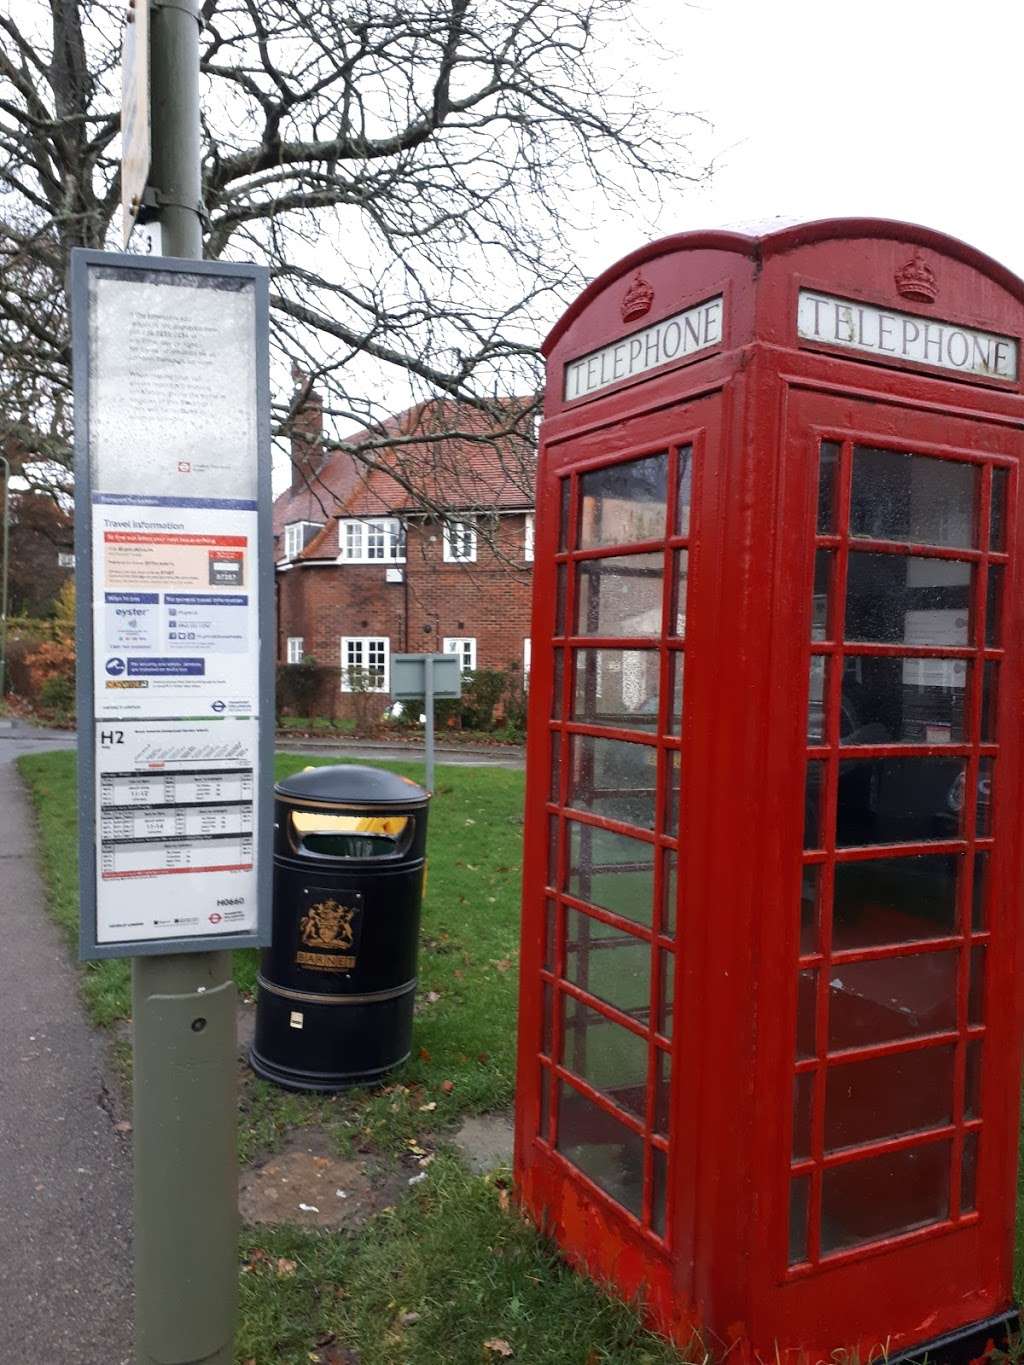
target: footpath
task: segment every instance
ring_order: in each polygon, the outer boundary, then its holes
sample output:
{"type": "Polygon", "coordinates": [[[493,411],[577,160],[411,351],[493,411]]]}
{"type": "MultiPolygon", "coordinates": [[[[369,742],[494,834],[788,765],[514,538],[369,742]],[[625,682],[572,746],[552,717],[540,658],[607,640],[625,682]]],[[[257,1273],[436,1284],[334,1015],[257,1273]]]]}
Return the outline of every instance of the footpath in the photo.
{"type": "Polygon", "coordinates": [[[0,1264],[0,1360],[6,1365],[130,1365],[132,1325],[130,1227],[131,1199],[131,1138],[114,1130],[115,1115],[107,1082],[106,1044],[87,1019],[79,1002],[75,969],[45,907],[45,892],[36,867],[34,819],[14,762],[19,753],[47,746],[35,731],[32,740],[22,742],[16,722],[0,731],[0,1264]]]}

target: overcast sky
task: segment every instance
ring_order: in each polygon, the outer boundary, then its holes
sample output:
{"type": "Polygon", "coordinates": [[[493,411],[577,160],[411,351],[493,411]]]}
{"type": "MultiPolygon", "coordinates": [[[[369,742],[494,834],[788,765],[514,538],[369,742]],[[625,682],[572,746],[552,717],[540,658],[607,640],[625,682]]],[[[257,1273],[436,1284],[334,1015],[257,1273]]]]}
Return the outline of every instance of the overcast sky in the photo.
{"type": "MultiPolygon", "coordinates": [[[[1020,152],[1024,114],[1020,98],[1024,57],[1024,0],[742,0],[634,0],[634,13],[663,46],[661,61],[637,65],[633,53],[612,45],[624,79],[634,74],[656,89],[655,109],[686,109],[703,117],[689,137],[695,165],[714,165],[711,179],[682,192],[658,211],[605,214],[599,230],[579,235],[579,262],[590,279],[651,238],[711,225],[750,226],[778,218],[794,221],[841,216],[873,216],[917,222],[965,239],[1024,276],[1024,201],[1020,152]]],[[[280,453],[275,461],[275,492],[288,482],[288,458],[280,453]]]]}
{"type": "MultiPolygon", "coordinates": [[[[692,144],[699,156],[718,166],[710,187],[693,190],[662,214],[659,233],[780,216],[798,220],[863,214],[919,222],[963,238],[1024,276],[1024,204],[1020,149],[1024,120],[1020,96],[1024,55],[1024,0],[695,0],[635,0],[637,11],[682,56],[650,74],[682,105],[705,115],[713,125],[692,144]]],[[[594,274],[640,242],[632,225],[618,221],[594,250],[594,274]]]]}

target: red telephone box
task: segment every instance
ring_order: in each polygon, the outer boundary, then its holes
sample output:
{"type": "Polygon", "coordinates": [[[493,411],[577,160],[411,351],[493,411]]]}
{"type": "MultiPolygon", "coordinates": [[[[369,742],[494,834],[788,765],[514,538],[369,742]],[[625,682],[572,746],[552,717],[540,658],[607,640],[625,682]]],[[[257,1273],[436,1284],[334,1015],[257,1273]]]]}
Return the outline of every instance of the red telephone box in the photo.
{"type": "Polygon", "coordinates": [[[625,1295],[641,1294],[660,1329],[748,1359],[828,1359],[837,1350],[892,1357],[921,1345],[978,1356],[1010,1317],[1021,1056],[1021,626],[1019,476],[1024,440],[1020,361],[1024,283],[965,244],[917,226],[846,219],[751,236],[701,231],[652,243],[611,268],[585,291],[550,335],[536,536],[516,1166],[519,1197],[574,1261],[625,1295]]]}

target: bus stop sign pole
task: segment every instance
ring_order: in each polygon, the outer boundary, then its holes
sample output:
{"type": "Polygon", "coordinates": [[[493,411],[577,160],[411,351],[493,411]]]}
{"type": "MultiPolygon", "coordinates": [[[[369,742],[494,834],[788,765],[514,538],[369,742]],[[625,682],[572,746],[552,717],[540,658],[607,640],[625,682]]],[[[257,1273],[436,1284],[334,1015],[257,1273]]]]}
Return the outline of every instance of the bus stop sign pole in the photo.
{"type": "MultiPolygon", "coordinates": [[[[133,958],[134,1089],[134,1161],[136,1361],[140,1365],[232,1365],[237,1312],[236,995],[229,951],[209,951],[133,958]]],[[[150,179],[165,255],[197,259],[202,257],[199,76],[199,13],[197,0],[153,5],[150,32],[152,161],[150,179]]]]}

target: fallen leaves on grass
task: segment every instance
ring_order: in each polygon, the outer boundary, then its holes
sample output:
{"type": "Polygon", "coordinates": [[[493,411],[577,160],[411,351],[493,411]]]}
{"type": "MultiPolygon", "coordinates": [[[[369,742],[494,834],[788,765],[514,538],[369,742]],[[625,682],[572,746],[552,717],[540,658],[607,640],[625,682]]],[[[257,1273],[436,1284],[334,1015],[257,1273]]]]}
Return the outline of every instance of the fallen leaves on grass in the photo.
{"type": "Polygon", "coordinates": [[[505,1358],[510,1357],[514,1354],[513,1349],[507,1340],[498,1338],[491,1338],[483,1343],[484,1349],[500,1357],[505,1358]]]}
{"type": "Polygon", "coordinates": [[[275,1264],[275,1270],[278,1277],[281,1278],[291,1277],[295,1274],[297,1267],[297,1262],[288,1258],[282,1257],[277,1257],[275,1264]]]}
{"type": "Polygon", "coordinates": [[[309,1354],[309,1359],[317,1365],[361,1365],[361,1355],[353,1349],[332,1344],[328,1345],[309,1354]]]}
{"type": "Polygon", "coordinates": [[[440,1088],[444,1094],[451,1094],[455,1087],[453,1080],[448,1079],[443,1081],[440,1088]]]}

